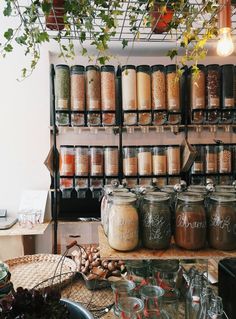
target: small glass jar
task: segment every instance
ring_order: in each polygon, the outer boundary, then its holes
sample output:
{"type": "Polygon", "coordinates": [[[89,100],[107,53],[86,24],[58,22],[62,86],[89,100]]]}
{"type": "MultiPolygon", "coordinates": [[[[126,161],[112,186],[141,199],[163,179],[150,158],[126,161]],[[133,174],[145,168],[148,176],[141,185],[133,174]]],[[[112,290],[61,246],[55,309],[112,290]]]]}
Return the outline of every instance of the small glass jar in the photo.
{"type": "Polygon", "coordinates": [[[62,64],[60,65],[56,65],[55,70],[55,101],[56,109],[59,110],[69,110],[70,92],[70,69],[68,65],[64,65],[62,64]]]}
{"type": "Polygon", "coordinates": [[[175,243],[180,247],[189,250],[197,250],[205,247],[206,239],[206,215],[204,205],[204,198],[203,196],[186,192],[179,195],[178,198],[178,202],[176,210],[175,235],[175,243]]]}
{"type": "Polygon", "coordinates": [[[119,167],[118,162],[119,164],[118,148],[115,146],[108,146],[110,147],[105,147],[104,154],[104,158],[105,166],[104,164],[105,171],[105,175],[108,176],[117,176],[118,174],[118,169],[119,167]]]}
{"type": "Polygon", "coordinates": [[[115,91],[115,70],[114,66],[110,65],[105,65],[101,67],[101,107],[103,111],[115,111],[116,102],[115,91]]]}
{"type": "Polygon", "coordinates": [[[167,92],[167,107],[169,111],[180,111],[180,80],[177,74],[177,66],[175,65],[169,65],[167,66],[166,67],[166,72],[167,92]]]}
{"type": "Polygon", "coordinates": [[[170,199],[168,195],[164,193],[158,192],[154,193],[154,192],[145,196],[141,204],[140,211],[140,224],[142,231],[141,235],[142,237],[142,243],[145,248],[154,249],[166,249],[169,247],[171,239],[171,216],[169,200],[170,199]]]}
{"type": "Polygon", "coordinates": [[[90,65],[86,67],[86,107],[88,111],[99,111],[101,108],[101,101],[100,74],[100,70],[98,66],[92,65],[90,65]]]}
{"type": "Polygon", "coordinates": [[[81,126],[85,126],[85,117],[84,113],[78,113],[75,111],[74,113],[72,110],[71,115],[71,125],[72,127],[81,126]]]}
{"type": "Polygon", "coordinates": [[[142,287],[140,292],[144,305],[144,318],[152,318],[161,319],[162,317],[162,312],[161,314],[164,291],[163,289],[157,286],[148,285],[143,287],[142,287]]]}
{"type": "Polygon", "coordinates": [[[89,112],[87,115],[87,124],[89,127],[92,126],[90,127],[95,126],[101,126],[101,116],[100,112],[89,112]]]}
{"type": "Polygon", "coordinates": [[[142,126],[143,124],[143,126],[147,125],[151,125],[152,121],[152,116],[151,112],[139,112],[138,117],[138,124],[142,126]]]}
{"type": "Polygon", "coordinates": [[[113,282],[111,285],[114,297],[114,312],[116,316],[119,316],[120,314],[119,304],[121,299],[126,299],[133,294],[135,287],[135,286],[134,282],[127,280],[118,280],[120,281],[113,282]]]}
{"type": "Polygon", "coordinates": [[[104,112],[102,114],[102,125],[105,126],[115,126],[116,124],[116,116],[115,112],[112,113],[104,112]]]}
{"type": "Polygon", "coordinates": [[[217,147],[214,145],[207,145],[205,149],[205,172],[208,173],[217,173],[218,170],[217,165],[217,147]]]}
{"type": "Polygon", "coordinates": [[[126,265],[127,273],[127,279],[130,280],[134,282],[136,287],[135,290],[135,294],[138,298],[140,296],[139,293],[140,290],[143,285],[147,285],[149,282],[151,274],[150,266],[148,261],[144,260],[129,260],[124,264],[126,265]]]}
{"type": "Polygon", "coordinates": [[[162,65],[154,65],[151,67],[152,75],[152,109],[155,110],[162,110],[166,109],[166,84],[165,67],[162,65]]]}
{"type": "Polygon", "coordinates": [[[136,110],[137,108],[137,88],[136,71],[136,67],[133,65],[124,65],[122,68],[122,106],[123,110],[136,110]]]}
{"type": "Polygon", "coordinates": [[[219,173],[231,173],[232,169],[232,156],[231,147],[229,146],[224,145],[220,145],[218,148],[218,169],[219,173]]]}
{"type": "Polygon", "coordinates": [[[235,83],[234,76],[234,65],[228,64],[221,66],[221,82],[222,102],[222,107],[227,109],[230,108],[234,108],[234,81],[235,83]]]}
{"type": "Polygon", "coordinates": [[[75,149],[75,175],[80,176],[88,176],[89,172],[89,151],[87,146],[76,146],[75,149]]]}
{"type": "Polygon", "coordinates": [[[61,145],[60,148],[59,168],[60,175],[63,176],[73,176],[75,173],[75,155],[74,146],[68,145],[61,145]]]}
{"type": "Polygon", "coordinates": [[[136,176],[138,172],[138,164],[137,151],[135,147],[124,147],[123,150],[123,174],[126,176],[136,176]]]}
{"type": "Polygon", "coordinates": [[[204,163],[205,159],[204,148],[201,146],[196,146],[195,148],[197,153],[196,157],[192,166],[192,174],[200,174],[204,173],[204,163]]]}
{"type": "Polygon", "coordinates": [[[103,174],[103,147],[95,146],[97,147],[90,147],[90,175],[93,176],[102,176],[103,174]]]}
{"type": "Polygon", "coordinates": [[[69,126],[70,123],[69,118],[69,114],[68,112],[58,111],[56,113],[56,125],[61,126],[69,126]]]}
{"type": "Polygon", "coordinates": [[[138,212],[135,206],[136,198],[116,196],[113,200],[109,214],[108,240],[109,245],[114,249],[121,251],[129,251],[133,250],[137,247],[139,240],[139,221],[138,212]]]}
{"type": "Polygon", "coordinates": [[[173,175],[180,174],[180,147],[178,146],[168,146],[167,151],[167,161],[168,173],[169,175],[173,175]]]}
{"type": "Polygon", "coordinates": [[[141,319],[143,314],[144,306],[143,302],[141,299],[134,297],[129,297],[125,298],[120,298],[120,302],[119,302],[118,306],[121,316],[121,318],[126,319],[141,319]]]}
{"type": "Polygon", "coordinates": [[[137,67],[137,101],[138,109],[141,110],[150,110],[151,108],[151,85],[150,66],[148,65],[141,65],[137,67]]]}
{"type": "Polygon", "coordinates": [[[220,106],[220,68],[218,64],[212,64],[207,66],[206,80],[207,88],[207,105],[208,109],[217,108],[221,107],[220,106]]]}
{"type": "Polygon", "coordinates": [[[152,160],[153,174],[156,175],[162,175],[167,173],[167,162],[166,147],[158,146],[157,147],[153,147],[152,152],[152,160]]]}
{"type": "Polygon", "coordinates": [[[75,65],[71,67],[71,110],[78,111],[84,111],[85,107],[85,77],[84,73],[85,69],[84,66],[80,65],[75,65]]]}
{"type": "Polygon", "coordinates": [[[209,228],[208,232],[209,236],[208,240],[211,247],[216,249],[223,250],[232,250],[236,249],[236,197],[232,194],[227,193],[226,195],[222,194],[213,194],[209,197],[211,201],[209,207],[208,219],[209,228]]]}
{"type": "Polygon", "coordinates": [[[133,126],[138,124],[138,114],[135,112],[124,112],[123,115],[123,125],[126,126],[133,126]]]}
{"type": "Polygon", "coordinates": [[[152,174],[152,157],[151,148],[149,147],[139,147],[138,152],[138,171],[139,175],[143,176],[144,175],[148,175],[148,176],[152,174]]]}

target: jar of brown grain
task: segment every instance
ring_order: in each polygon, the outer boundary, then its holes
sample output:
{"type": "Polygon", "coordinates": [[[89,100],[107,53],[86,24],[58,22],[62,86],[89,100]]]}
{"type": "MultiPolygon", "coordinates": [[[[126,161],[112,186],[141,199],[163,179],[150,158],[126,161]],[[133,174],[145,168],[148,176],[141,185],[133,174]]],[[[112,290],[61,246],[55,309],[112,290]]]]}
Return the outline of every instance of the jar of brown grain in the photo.
{"type": "Polygon", "coordinates": [[[173,64],[172,65],[168,65],[166,68],[166,72],[167,92],[167,107],[169,111],[179,111],[180,109],[180,81],[179,77],[177,73],[177,66],[173,64]]]}
{"type": "Polygon", "coordinates": [[[166,80],[165,69],[164,65],[154,65],[151,67],[152,77],[152,109],[157,110],[161,110],[166,109],[166,80]]]}
{"type": "Polygon", "coordinates": [[[115,70],[114,66],[110,65],[106,65],[101,67],[101,102],[102,110],[105,111],[114,111],[115,109],[115,102],[116,104],[115,95],[115,70]]]}

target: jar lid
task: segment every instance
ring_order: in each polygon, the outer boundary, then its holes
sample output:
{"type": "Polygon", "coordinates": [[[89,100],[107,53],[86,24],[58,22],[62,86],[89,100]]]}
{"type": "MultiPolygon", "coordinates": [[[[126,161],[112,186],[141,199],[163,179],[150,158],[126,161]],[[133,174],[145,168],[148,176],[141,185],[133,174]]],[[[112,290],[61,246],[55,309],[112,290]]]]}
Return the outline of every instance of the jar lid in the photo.
{"type": "Polygon", "coordinates": [[[166,68],[166,72],[169,73],[176,72],[177,70],[177,65],[173,64],[169,64],[171,65],[167,65],[166,68]]]}
{"type": "Polygon", "coordinates": [[[75,65],[71,67],[71,74],[83,74],[85,70],[84,66],[80,65],[75,65]]]}
{"type": "Polygon", "coordinates": [[[234,69],[234,65],[232,64],[223,64],[225,65],[221,65],[221,69],[230,68],[234,69]]]}
{"type": "Polygon", "coordinates": [[[154,65],[152,66],[151,67],[151,71],[154,72],[159,71],[164,72],[165,70],[165,66],[163,65],[154,65]]]}
{"type": "Polygon", "coordinates": [[[136,70],[136,66],[134,65],[126,65],[122,66],[122,72],[125,70],[131,69],[136,70]]]}
{"type": "Polygon", "coordinates": [[[230,202],[234,202],[236,201],[236,197],[232,194],[216,193],[214,195],[213,193],[210,197],[211,200],[216,201],[220,203],[230,202]]]}
{"type": "Polygon", "coordinates": [[[56,64],[56,69],[64,69],[69,70],[69,66],[64,64],[58,64],[57,66],[56,64]]]}
{"type": "Polygon", "coordinates": [[[193,192],[196,193],[194,192],[198,193],[196,192],[203,193],[207,193],[206,186],[200,185],[190,185],[189,187],[188,185],[187,191],[193,192]]]}
{"type": "Polygon", "coordinates": [[[114,193],[113,196],[113,202],[119,204],[134,203],[136,200],[136,195],[132,193],[118,193],[120,194],[114,193]]]}
{"type": "Polygon", "coordinates": [[[236,193],[236,190],[234,186],[228,185],[219,185],[215,186],[216,193],[217,192],[221,192],[232,193],[236,193]]]}
{"type": "Polygon", "coordinates": [[[115,72],[115,67],[112,65],[105,65],[101,67],[101,72],[115,72]]]}
{"type": "Polygon", "coordinates": [[[101,69],[96,65],[89,65],[87,66],[86,67],[86,71],[93,70],[98,71],[101,69]]]}
{"type": "Polygon", "coordinates": [[[179,193],[178,198],[179,200],[187,202],[200,202],[204,201],[204,196],[202,194],[198,194],[189,192],[185,192],[180,194],[179,193]]]}
{"type": "Polygon", "coordinates": [[[148,65],[140,65],[138,66],[137,67],[137,72],[142,72],[150,74],[150,66],[148,65]]]}
{"type": "Polygon", "coordinates": [[[165,192],[170,194],[171,193],[175,193],[174,185],[166,185],[161,188],[161,192],[165,192]]]}
{"type": "Polygon", "coordinates": [[[146,195],[145,195],[144,199],[151,202],[159,202],[168,201],[170,198],[168,194],[164,192],[150,192],[146,195]]]}
{"type": "Polygon", "coordinates": [[[217,69],[218,71],[219,66],[220,68],[219,64],[209,64],[211,65],[207,65],[207,70],[213,70],[217,69]]]}

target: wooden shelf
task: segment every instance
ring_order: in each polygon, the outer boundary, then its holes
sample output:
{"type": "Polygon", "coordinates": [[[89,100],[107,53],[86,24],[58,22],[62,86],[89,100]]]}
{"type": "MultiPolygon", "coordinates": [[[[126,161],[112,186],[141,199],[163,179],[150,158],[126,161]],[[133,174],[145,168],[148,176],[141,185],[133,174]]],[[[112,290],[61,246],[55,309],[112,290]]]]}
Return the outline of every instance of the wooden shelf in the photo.
{"type": "Polygon", "coordinates": [[[151,259],[206,259],[210,258],[215,259],[222,259],[228,257],[236,257],[236,251],[221,251],[213,249],[207,249],[196,251],[191,251],[182,249],[177,247],[173,244],[166,250],[150,250],[142,248],[129,252],[123,252],[117,251],[113,249],[109,246],[107,238],[104,233],[101,225],[98,229],[99,235],[99,239],[100,255],[102,259],[118,260],[122,259],[123,260],[151,259]]]}
{"type": "Polygon", "coordinates": [[[8,229],[0,230],[0,236],[16,236],[35,235],[43,235],[46,230],[50,223],[51,222],[47,222],[40,224],[35,225],[34,227],[30,229],[21,227],[18,222],[10,228],[8,229]]]}

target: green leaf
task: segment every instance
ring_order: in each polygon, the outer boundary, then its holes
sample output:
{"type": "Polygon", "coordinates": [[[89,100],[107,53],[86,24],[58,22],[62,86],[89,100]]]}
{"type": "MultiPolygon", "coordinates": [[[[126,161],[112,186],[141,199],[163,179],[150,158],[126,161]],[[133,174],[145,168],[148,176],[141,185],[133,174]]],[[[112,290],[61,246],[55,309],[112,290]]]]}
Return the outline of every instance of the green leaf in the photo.
{"type": "Polygon", "coordinates": [[[26,40],[27,40],[27,36],[25,35],[17,37],[16,36],[15,41],[20,45],[27,45],[26,40]]]}
{"type": "Polygon", "coordinates": [[[8,0],[6,4],[6,6],[3,11],[4,16],[10,16],[12,12],[11,2],[12,1],[8,0]]]}
{"type": "Polygon", "coordinates": [[[5,51],[8,52],[12,52],[13,48],[11,44],[7,44],[4,48],[5,51]]]}
{"type": "Polygon", "coordinates": [[[176,55],[177,57],[178,53],[177,49],[172,49],[174,50],[169,50],[167,54],[167,57],[168,55],[171,59],[172,60],[176,55]]]}
{"type": "Polygon", "coordinates": [[[107,62],[105,61],[108,60],[108,58],[104,56],[100,57],[99,56],[98,60],[101,65],[103,65],[107,62]]]}
{"type": "Polygon", "coordinates": [[[38,36],[38,40],[40,43],[45,42],[49,42],[49,36],[47,32],[40,32],[38,36]]]}
{"type": "Polygon", "coordinates": [[[79,37],[81,42],[83,43],[86,39],[86,33],[83,31],[82,30],[79,37]]]}
{"type": "Polygon", "coordinates": [[[85,56],[87,53],[87,49],[86,48],[82,48],[81,54],[83,55],[81,56],[85,56]]]}
{"type": "Polygon", "coordinates": [[[14,29],[10,28],[6,31],[5,30],[4,37],[8,40],[10,40],[12,38],[13,34],[13,30],[14,29]]]}
{"type": "Polygon", "coordinates": [[[128,47],[128,40],[124,39],[122,41],[122,46],[123,50],[127,45],[128,47]]]}

